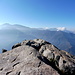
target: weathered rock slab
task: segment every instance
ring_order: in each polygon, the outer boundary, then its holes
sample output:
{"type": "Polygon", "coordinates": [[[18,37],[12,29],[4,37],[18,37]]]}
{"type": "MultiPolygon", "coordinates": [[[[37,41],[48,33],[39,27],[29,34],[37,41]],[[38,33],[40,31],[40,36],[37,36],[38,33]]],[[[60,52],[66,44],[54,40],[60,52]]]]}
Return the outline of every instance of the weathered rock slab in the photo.
{"type": "Polygon", "coordinates": [[[51,67],[50,66],[46,64],[38,58],[39,54],[39,52],[35,49],[34,48],[29,46],[24,46],[24,45],[19,47],[12,49],[14,50],[8,51],[5,53],[0,54],[0,75],[59,75],[59,73],[51,67]]]}

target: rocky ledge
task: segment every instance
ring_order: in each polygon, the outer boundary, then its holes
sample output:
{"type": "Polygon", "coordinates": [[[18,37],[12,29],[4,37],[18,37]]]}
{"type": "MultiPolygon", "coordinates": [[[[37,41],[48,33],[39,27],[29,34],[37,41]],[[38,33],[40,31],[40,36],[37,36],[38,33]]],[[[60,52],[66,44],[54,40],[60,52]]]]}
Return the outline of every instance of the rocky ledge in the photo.
{"type": "Polygon", "coordinates": [[[36,39],[32,40],[24,40],[23,42],[19,43],[16,44],[12,46],[12,50],[9,51],[3,50],[4,53],[0,54],[0,75],[75,75],[75,57],[67,52],[62,50],[60,50],[55,46],[48,42],[41,39],[36,39]]]}

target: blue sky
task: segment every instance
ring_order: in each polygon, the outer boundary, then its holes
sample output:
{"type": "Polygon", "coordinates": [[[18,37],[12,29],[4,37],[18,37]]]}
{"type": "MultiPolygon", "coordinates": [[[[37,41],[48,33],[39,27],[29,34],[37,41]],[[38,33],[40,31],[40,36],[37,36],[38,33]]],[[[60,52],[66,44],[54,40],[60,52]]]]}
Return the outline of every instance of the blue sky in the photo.
{"type": "Polygon", "coordinates": [[[15,24],[19,24],[24,25],[30,27],[51,27],[49,28],[54,27],[61,27],[74,28],[75,26],[75,0],[0,0],[0,24],[6,23],[15,24]]]}

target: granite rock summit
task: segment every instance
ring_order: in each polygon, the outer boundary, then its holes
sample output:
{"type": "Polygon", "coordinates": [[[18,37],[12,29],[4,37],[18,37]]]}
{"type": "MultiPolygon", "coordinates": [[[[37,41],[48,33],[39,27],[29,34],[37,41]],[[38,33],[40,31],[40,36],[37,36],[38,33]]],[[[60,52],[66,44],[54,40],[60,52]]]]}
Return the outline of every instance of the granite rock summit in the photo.
{"type": "Polygon", "coordinates": [[[35,39],[33,40],[24,40],[23,42],[19,43],[16,44],[12,46],[12,50],[5,52],[4,53],[0,54],[0,75],[75,75],[75,56],[74,56],[63,50],[60,50],[55,46],[48,42],[41,39],[35,39]]]}

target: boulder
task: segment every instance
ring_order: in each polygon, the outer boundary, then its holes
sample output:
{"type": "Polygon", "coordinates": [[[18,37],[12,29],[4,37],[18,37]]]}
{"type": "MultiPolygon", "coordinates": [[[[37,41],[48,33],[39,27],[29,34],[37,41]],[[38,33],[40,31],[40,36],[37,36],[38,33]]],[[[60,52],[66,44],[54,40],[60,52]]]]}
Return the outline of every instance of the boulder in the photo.
{"type": "Polygon", "coordinates": [[[2,53],[3,53],[8,51],[6,49],[2,49],[2,53]]]}
{"type": "Polygon", "coordinates": [[[24,40],[21,44],[21,45],[25,45],[32,46],[32,47],[37,49],[38,50],[39,50],[41,46],[46,44],[50,44],[50,43],[44,40],[40,39],[36,39],[32,40],[24,40]]]}
{"type": "Polygon", "coordinates": [[[48,44],[41,46],[41,47],[39,51],[41,55],[48,59],[49,62],[54,64],[55,67],[63,73],[61,74],[70,75],[74,75],[75,73],[75,58],[73,57],[74,56],[65,51],[60,50],[54,46],[50,44],[48,44]]]}
{"type": "Polygon", "coordinates": [[[21,47],[21,43],[18,43],[14,45],[13,44],[12,49],[19,47],[20,45],[21,47]]]}

